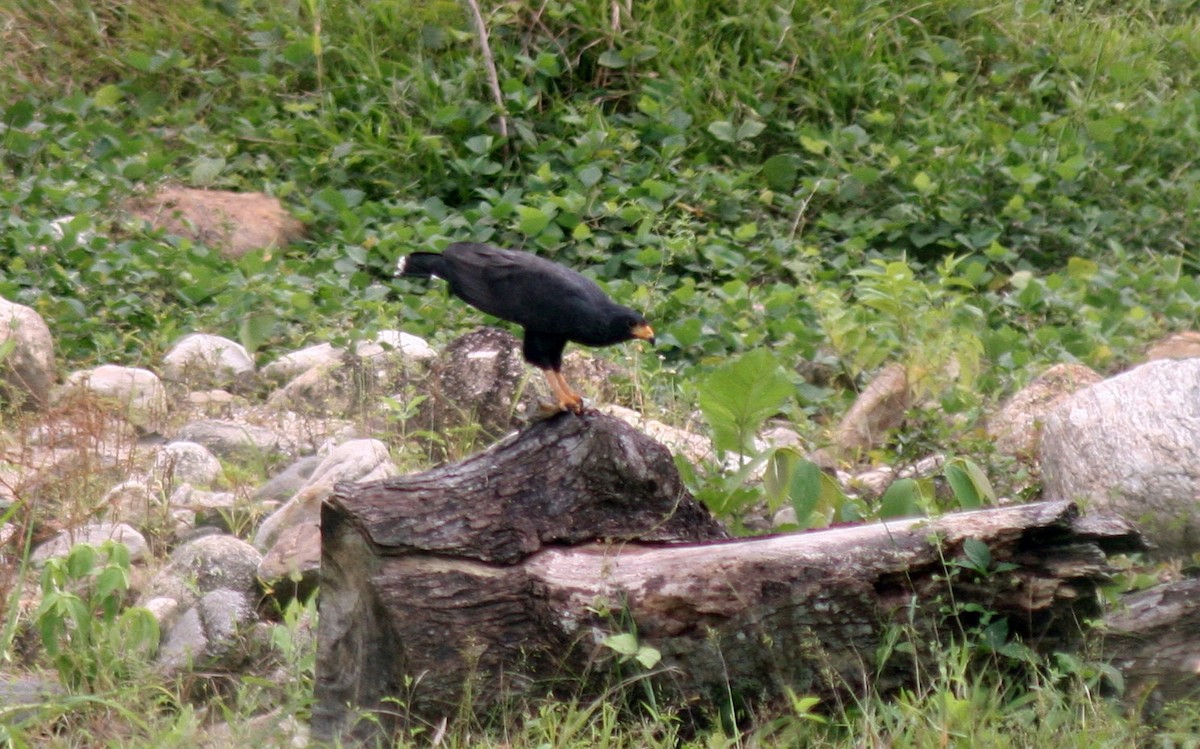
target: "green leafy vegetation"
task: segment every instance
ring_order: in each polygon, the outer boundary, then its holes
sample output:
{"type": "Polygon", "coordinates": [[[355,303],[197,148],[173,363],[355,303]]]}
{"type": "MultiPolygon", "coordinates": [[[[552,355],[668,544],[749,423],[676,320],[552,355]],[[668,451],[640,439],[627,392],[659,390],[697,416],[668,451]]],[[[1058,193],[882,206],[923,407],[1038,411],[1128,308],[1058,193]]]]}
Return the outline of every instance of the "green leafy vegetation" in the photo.
{"type": "Polygon", "coordinates": [[[136,667],[147,664],[159,645],[158,623],[150,612],[140,607],[123,608],[123,599],[129,587],[130,562],[128,549],[123,544],[107,541],[98,548],[87,544],[76,545],[65,557],[48,559],[42,573],[42,600],[36,615],[36,625],[47,654],[53,662],[64,684],[76,689],[85,688],[89,691],[116,686],[136,674],[136,667]]]}
{"type": "MultiPolygon", "coordinates": [[[[475,322],[472,312],[406,282],[381,282],[401,254],[466,239],[528,249],[593,274],[617,300],[645,311],[658,333],[659,348],[633,360],[640,401],[656,416],[680,424],[702,414],[717,447],[738,465],[680,465],[693,492],[736,527],[750,510],[794,508],[797,528],[991,505],[1007,484],[976,426],[999,399],[1055,362],[1081,362],[1107,374],[1130,364],[1159,335],[1200,325],[1200,169],[1200,5],[1194,0],[987,0],[899,5],[881,0],[702,1],[482,3],[502,96],[495,103],[465,4],[446,0],[400,2],[213,0],[8,0],[0,15],[0,297],[33,307],[51,324],[64,370],[107,362],[154,367],[170,344],[189,331],[215,332],[241,341],[263,361],[307,343],[345,340],[395,326],[443,343],[475,322]],[[936,450],[950,455],[937,479],[900,477],[875,501],[849,495],[799,449],[756,447],[752,438],[770,419],[785,423],[815,449],[873,373],[895,361],[904,366],[916,395],[905,422],[869,459],[898,466],[936,450]],[[149,231],[122,218],[122,204],[163,182],[274,193],[308,226],[307,238],[287,248],[234,261],[186,238],[149,231]]],[[[819,707],[797,694],[792,715],[754,728],[754,740],[777,745],[1016,746],[1071,741],[1085,722],[1089,746],[1132,746],[1147,730],[1119,713],[1079,665],[1043,664],[1027,690],[966,669],[949,650],[944,671],[900,699],[874,694],[853,705],[819,707]]],[[[41,713],[44,728],[82,705],[121,728],[95,733],[0,727],[0,741],[21,745],[188,746],[205,720],[177,695],[120,685],[147,630],[133,609],[117,612],[128,568],[114,549],[46,567],[41,625],[50,661],[72,693],[41,713]]],[[[467,730],[444,741],[465,746],[667,746],[682,738],[674,715],[631,720],[607,705],[551,706],[515,721],[509,739],[467,730]]],[[[1185,739],[1197,716],[1183,709],[1157,729],[1162,743],[1185,739]]],[[[642,665],[652,659],[635,638],[617,636],[608,646],[642,665]]],[[[310,685],[302,678],[277,701],[304,715],[310,685]]],[[[716,729],[696,745],[741,745],[743,737],[716,729]]],[[[3,660],[11,660],[18,636],[10,619],[3,628],[3,660]]],[[[228,711],[244,719],[259,705],[246,693],[228,711]]],[[[988,561],[977,548],[965,563],[984,574],[988,561]]]]}

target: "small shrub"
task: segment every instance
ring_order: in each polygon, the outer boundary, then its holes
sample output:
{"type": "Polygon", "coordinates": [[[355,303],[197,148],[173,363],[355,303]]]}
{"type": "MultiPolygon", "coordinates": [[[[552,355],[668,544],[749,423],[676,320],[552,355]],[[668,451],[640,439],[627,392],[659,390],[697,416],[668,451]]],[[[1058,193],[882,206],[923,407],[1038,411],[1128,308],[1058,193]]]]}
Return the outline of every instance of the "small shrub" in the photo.
{"type": "Polygon", "coordinates": [[[124,606],[129,586],[130,564],[128,548],[121,544],[107,540],[97,548],[88,544],[75,545],[66,556],[48,560],[41,577],[42,600],[35,617],[35,624],[47,653],[64,684],[73,690],[93,692],[114,689],[138,673],[159,648],[159,630],[157,622],[148,609],[124,606]]]}

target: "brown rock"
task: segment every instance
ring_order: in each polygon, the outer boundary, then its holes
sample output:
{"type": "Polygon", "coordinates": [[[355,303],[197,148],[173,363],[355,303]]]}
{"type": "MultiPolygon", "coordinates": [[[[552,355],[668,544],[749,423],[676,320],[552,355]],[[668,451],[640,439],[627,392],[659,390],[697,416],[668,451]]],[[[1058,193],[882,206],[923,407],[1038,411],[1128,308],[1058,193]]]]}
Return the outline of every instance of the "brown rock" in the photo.
{"type": "Polygon", "coordinates": [[[258,575],[275,593],[278,598],[285,599],[293,597],[305,598],[316,588],[320,577],[321,543],[320,528],[318,522],[306,522],[287,528],[280,535],[276,542],[264,556],[258,568],[258,575]]]}
{"type": "Polygon", "coordinates": [[[834,435],[834,448],[847,457],[874,447],[886,431],[897,427],[902,423],[910,398],[906,368],[898,362],[887,366],[874,377],[839,423],[834,435]]]}
{"type": "Polygon", "coordinates": [[[49,328],[43,318],[32,308],[0,299],[0,401],[7,401],[23,406],[42,406],[47,403],[55,377],[54,344],[49,328]]]}
{"type": "Polygon", "coordinates": [[[1073,393],[1100,381],[1101,376],[1086,366],[1075,364],[1057,364],[1047,370],[1006,401],[995,415],[988,420],[987,431],[999,452],[1022,459],[1031,460],[1037,455],[1044,421],[1048,413],[1058,404],[1073,393]]]}
{"type": "Polygon", "coordinates": [[[1184,331],[1167,336],[1152,346],[1146,353],[1146,360],[1173,359],[1183,359],[1200,357],[1200,331],[1184,331]]]}
{"type": "Polygon", "coordinates": [[[278,199],[262,193],[240,193],[228,191],[190,189],[178,186],[164,186],[153,194],[129,205],[128,210],[135,216],[144,220],[156,229],[191,238],[198,242],[217,249],[226,257],[238,258],[252,251],[284,246],[303,236],[303,224],[286,212],[278,199]]]}

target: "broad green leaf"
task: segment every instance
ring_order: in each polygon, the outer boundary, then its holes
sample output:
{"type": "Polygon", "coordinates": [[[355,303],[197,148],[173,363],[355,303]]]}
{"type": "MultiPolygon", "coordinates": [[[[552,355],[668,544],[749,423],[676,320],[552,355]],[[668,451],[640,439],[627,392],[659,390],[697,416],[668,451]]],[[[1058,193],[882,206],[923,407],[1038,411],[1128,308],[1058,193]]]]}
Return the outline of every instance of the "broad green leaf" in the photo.
{"type": "Polygon", "coordinates": [[[113,634],[120,636],[121,647],[151,655],[158,647],[160,639],[160,629],[157,621],[152,613],[146,608],[134,606],[123,612],[119,620],[118,626],[113,628],[113,634]]]}
{"type": "Polygon", "coordinates": [[[100,598],[105,599],[112,597],[114,593],[123,592],[128,586],[127,578],[123,570],[118,567],[110,565],[104,568],[97,576],[95,582],[95,595],[100,598]]]}
{"type": "Polygon", "coordinates": [[[944,474],[959,505],[962,509],[975,509],[981,506],[982,501],[965,469],[954,463],[947,463],[944,469],[944,474]]]}
{"type": "Polygon", "coordinates": [[[95,567],[97,555],[95,547],[88,544],[78,544],[71,549],[67,557],[67,574],[74,579],[79,579],[89,574],[95,567]]]}
{"type": "Polygon", "coordinates": [[[586,187],[591,187],[597,184],[603,176],[603,172],[600,167],[593,165],[589,165],[579,170],[577,175],[581,183],[586,187]]]}
{"type": "Polygon", "coordinates": [[[707,128],[708,132],[722,142],[733,143],[736,138],[736,132],[732,123],[727,121],[713,121],[707,128]]]}
{"type": "Polygon", "coordinates": [[[752,139],[762,133],[766,126],[761,120],[748,120],[740,125],[737,129],[735,137],[739,141],[752,139]]]}
{"type": "Polygon", "coordinates": [[[193,163],[191,171],[191,178],[192,184],[199,186],[206,186],[212,184],[217,178],[226,165],[225,159],[220,157],[215,158],[199,157],[193,163]]]}
{"type": "Polygon", "coordinates": [[[495,139],[491,136],[474,136],[464,140],[463,145],[467,145],[467,150],[478,156],[483,156],[492,151],[492,145],[495,139]]]}
{"type": "Polygon", "coordinates": [[[984,542],[975,538],[967,538],[963,544],[963,552],[968,561],[969,566],[973,569],[981,573],[985,572],[992,566],[992,556],[988,545],[984,542]]]}
{"type": "Polygon", "coordinates": [[[24,99],[15,102],[5,110],[4,119],[6,124],[10,127],[16,129],[21,129],[27,127],[33,120],[36,113],[36,108],[33,103],[24,99]]]}
{"type": "Polygon", "coordinates": [[[251,353],[255,352],[272,337],[279,319],[277,315],[269,312],[252,313],[243,318],[239,326],[239,342],[251,353]]]}
{"type": "Polygon", "coordinates": [[[1117,137],[1125,128],[1125,123],[1123,119],[1116,117],[1109,117],[1088,122],[1085,126],[1089,136],[1094,140],[1101,143],[1111,143],[1115,141],[1117,137]]]}
{"type": "Polygon", "coordinates": [[[736,360],[717,369],[701,383],[699,397],[700,407],[713,430],[715,447],[723,451],[744,451],[749,448],[751,439],[765,420],[776,413],[793,390],[792,382],[772,353],[762,348],[750,351],[736,360]]]}
{"type": "Polygon", "coordinates": [[[745,242],[754,238],[758,233],[758,225],[754,221],[740,225],[734,232],[734,239],[740,242],[745,242]]]}
{"type": "Polygon", "coordinates": [[[553,217],[550,213],[535,207],[518,205],[516,209],[519,219],[517,230],[529,237],[536,236],[546,229],[553,217]]]}
{"type": "Polygon", "coordinates": [[[303,40],[284,45],[281,55],[285,62],[294,67],[303,67],[309,65],[314,58],[312,45],[303,40]]]}
{"type": "Polygon", "coordinates": [[[97,90],[93,96],[93,101],[96,106],[104,108],[110,107],[116,105],[122,98],[123,94],[120,88],[114,84],[108,84],[97,90]]]}
{"type": "Polygon", "coordinates": [[[965,509],[974,509],[990,503],[995,503],[997,498],[994,488],[984,472],[974,461],[960,457],[948,461],[943,471],[960,506],[965,509]]]}
{"type": "Polygon", "coordinates": [[[662,657],[661,652],[655,648],[648,646],[640,646],[635,656],[635,660],[645,669],[652,669],[661,661],[662,657]]]}
{"type": "Polygon", "coordinates": [[[601,644],[622,655],[631,656],[637,653],[638,649],[638,642],[636,636],[631,633],[617,633],[606,637],[601,644]]]}
{"type": "Polygon", "coordinates": [[[617,49],[610,49],[602,53],[598,60],[598,64],[603,67],[617,69],[622,68],[628,65],[628,61],[617,49]]]}
{"type": "Polygon", "coordinates": [[[926,172],[921,171],[913,178],[912,183],[913,187],[919,192],[923,194],[929,194],[934,188],[934,182],[926,172]]]}
{"type": "Polygon", "coordinates": [[[1067,268],[1067,275],[1071,278],[1084,281],[1089,281],[1099,274],[1099,265],[1093,260],[1073,256],[1068,259],[1067,268]]]}
{"type": "Polygon", "coordinates": [[[558,76],[563,71],[558,56],[552,53],[543,51],[539,53],[535,60],[535,68],[540,74],[552,77],[558,76]]]}
{"type": "MultiPolygon", "coordinates": [[[[840,490],[821,469],[815,462],[802,458],[794,467],[788,486],[788,498],[795,512],[798,526],[806,529],[814,526],[813,515],[818,508],[824,505],[833,506],[833,500],[836,494],[832,495],[829,491],[831,487],[840,495],[840,490]]],[[[828,517],[822,517],[820,525],[825,525],[828,517]]]]}
{"type": "Polygon", "coordinates": [[[801,135],[800,140],[802,147],[806,150],[815,155],[823,155],[830,147],[829,142],[822,139],[801,135]]]}
{"type": "Polygon", "coordinates": [[[1088,161],[1082,154],[1077,154],[1053,166],[1054,172],[1061,178],[1065,180],[1073,180],[1088,167],[1088,161]]]}
{"type": "Polygon", "coordinates": [[[797,179],[799,158],[793,154],[777,154],[764,161],[762,171],[768,185],[771,189],[783,192],[793,190],[797,179]]]}
{"type": "Polygon", "coordinates": [[[917,516],[923,514],[920,489],[917,482],[913,479],[906,478],[894,481],[884,493],[880,500],[879,518],[896,518],[917,516]]]}
{"type": "Polygon", "coordinates": [[[124,60],[128,65],[141,72],[150,72],[154,66],[154,62],[153,58],[150,54],[139,51],[133,51],[126,54],[124,60]]]}

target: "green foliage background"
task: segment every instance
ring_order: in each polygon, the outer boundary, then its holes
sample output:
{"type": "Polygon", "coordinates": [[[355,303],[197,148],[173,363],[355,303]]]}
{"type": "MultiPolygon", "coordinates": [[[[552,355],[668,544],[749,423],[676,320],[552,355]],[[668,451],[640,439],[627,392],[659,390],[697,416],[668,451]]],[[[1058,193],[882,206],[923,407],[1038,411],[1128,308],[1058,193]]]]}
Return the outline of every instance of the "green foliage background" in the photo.
{"type": "Polygon", "coordinates": [[[639,359],[654,402],[693,404],[709,370],[746,351],[768,347],[797,388],[785,407],[798,419],[838,415],[863,380],[888,361],[902,361],[923,393],[951,413],[974,412],[1055,361],[1078,361],[1109,372],[1134,361],[1148,341],[1200,319],[1197,251],[1200,36],[1194,2],[961,2],[906,5],[870,0],[767,2],[496,2],[483,7],[504,105],[496,106],[466,5],[441,1],[361,3],[347,0],[108,2],[10,0],[0,8],[11,64],[1,72],[0,153],[0,296],[33,306],[50,320],[67,366],[113,361],[152,366],[181,334],[198,329],[238,338],[265,360],[289,348],[395,326],[440,340],[463,331],[475,314],[413,285],[380,281],[400,254],[469,239],[528,249],[593,273],[622,301],[646,310],[660,336],[658,355],[639,359]],[[140,190],[163,181],[274,193],[309,225],[308,239],[280,252],[233,262],[179,237],[153,235],[122,222],[117,206],[140,190]]]}
{"type": "MultiPolygon", "coordinates": [[[[481,2],[503,99],[497,106],[466,4],[455,0],[0,0],[0,296],[38,309],[52,327],[64,369],[111,362],[155,367],[175,339],[198,329],[239,339],[265,360],[308,343],[344,340],[394,326],[443,342],[478,322],[477,313],[412,284],[382,280],[400,254],[465,239],[523,248],[593,273],[619,300],[644,310],[659,334],[659,348],[634,360],[647,403],[684,420],[702,410],[722,450],[741,451],[761,419],[782,411],[814,445],[870,375],[889,362],[903,363],[919,398],[885,462],[896,464],[938,449],[970,454],[980,413],[1054,362],[1079,361],[1108,374],[1136,361],[1150,340],[1200,324],[1200,168],[1200,3],[1195,0],[964,0],[902,3],[880,0],[565,0],[481,2]],[[151,233],[120,218],[124,201],[161,182],[273,193],[310,227],[304,242],[235,262],[180,237],[151,233]]],[[[926,695],[864,704],[842,727],[853,742],[941,746],[952,735],[981,746],[1078,740],[1081,712],[1104,733],[1096,745],[1129,746],[1138,730],[1098,706],[1096,683],[1085,682],[1082,697],[1055,688],[1083,670],[1065,667],[1022,698],[967,678],[951,660],[926,695]]],[[[934,491],[917,481],[894,485],[882,509],[861,507],[799,453],[783,450],[741,468],[767,466],[765,488],[683,467],[710,508],[736,508],[765,497],[772,511],[790,502],[802,524],[929,510],[934,491]]],[[[573,746],[577,716],[550,705],[528,722],[529,745],[573,746]]],[[[996,495],[976,463],[959,456],[945,474],[960,504],[985,503],[996,495]]],[[[797,724],[781,724],[779,745],[832,743],[799,699],[797,724]]],[[[72,610],[42,616],[50,636],[72,610]]],[[[145,745],[164,745],[157,723],[145,745]]],[[[82,674],[95,663],[62,662],[82,674]]]]}

